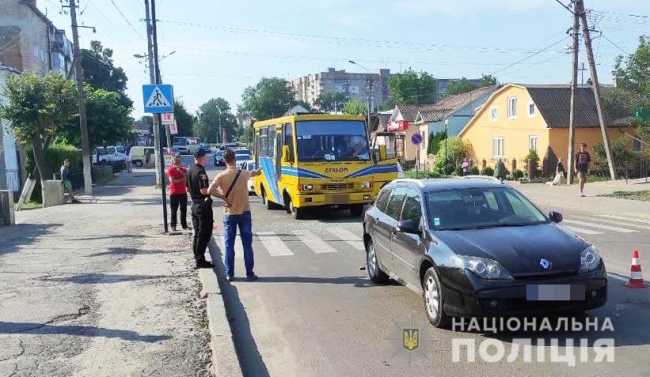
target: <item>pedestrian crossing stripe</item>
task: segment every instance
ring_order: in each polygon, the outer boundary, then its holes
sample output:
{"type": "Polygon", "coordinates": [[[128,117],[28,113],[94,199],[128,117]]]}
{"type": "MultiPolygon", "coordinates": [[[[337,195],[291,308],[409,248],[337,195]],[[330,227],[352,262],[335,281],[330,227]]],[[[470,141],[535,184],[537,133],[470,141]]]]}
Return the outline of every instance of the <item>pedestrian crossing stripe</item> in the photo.
{"type": "Polygon", "coordinates": [[[171,105],[169,100],[165,96],[157,85],[152,92],[149,98],[146,103],[146,107],[170,107],[171,105]]]}

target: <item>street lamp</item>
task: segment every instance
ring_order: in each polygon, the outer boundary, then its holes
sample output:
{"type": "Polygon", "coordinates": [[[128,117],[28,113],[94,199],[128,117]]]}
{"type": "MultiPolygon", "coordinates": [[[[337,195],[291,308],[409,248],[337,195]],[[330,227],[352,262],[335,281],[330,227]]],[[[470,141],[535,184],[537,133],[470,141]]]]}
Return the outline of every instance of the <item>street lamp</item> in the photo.
{"type": "Polygon", "coordinates": [[[371,98],[373,86],[372,76],[372,72],[367,68],[360,64],[352,60],[349,60],[349,64],[350,63],[359,67],[360,67],[365,70],[370,74],[369,77],[368,84],[369,82],[368,97],[368,113],[367,128],[368,138],[370,135],[369,136],[371,121],[371,98]]]}
{"type": "MultiPolygon", "coordinates": [[[[219,106],[215,104],[216,108],[219,110],[218,123],[217,144],[218,142],[219,144],[219,138],[223,135],[219,135],[222,133],[221,124],[221,115],[222,111],[220,107],[219,106]]],[[[223,144],[223,139],[222,142],[223,144]]]]}
{"type": "MultiPolygon", "coordinates": [[[[133,56],[136,58],[141,59],[146,58],[150,55],[146,54],[134,54],[133,56]]],[[[172,52],[160,58],[159,61],[161,61],[166,58],[176,53],[176,51],[172,51],[172,52]]]]}
{"type": "Polygon", "coordinates": [[[448,119],[446,119],[445,122],[445,164],[444,169],[445,173],[445,177],[447,177],[448,163],[448,119]]]}

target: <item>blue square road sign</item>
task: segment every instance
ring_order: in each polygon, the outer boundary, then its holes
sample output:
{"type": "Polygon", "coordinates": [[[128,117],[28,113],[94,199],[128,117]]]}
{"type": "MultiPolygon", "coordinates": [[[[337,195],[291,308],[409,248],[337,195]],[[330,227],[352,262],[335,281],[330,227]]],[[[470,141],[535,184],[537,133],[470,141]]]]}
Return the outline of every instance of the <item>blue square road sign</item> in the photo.
{"type": "Polygon", "coordinates": [[[143,93],[144,113],[169,113],[173,112],[173,89],[172,85],[166,84],[159,84],[155,85],[143,85],[143,93]]]}

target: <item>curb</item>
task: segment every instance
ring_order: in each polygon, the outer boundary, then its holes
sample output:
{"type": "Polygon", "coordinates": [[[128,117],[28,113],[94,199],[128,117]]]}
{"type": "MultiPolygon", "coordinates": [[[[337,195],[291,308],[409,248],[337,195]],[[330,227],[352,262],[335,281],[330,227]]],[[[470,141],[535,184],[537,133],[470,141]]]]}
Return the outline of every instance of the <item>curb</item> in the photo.
{"type": "Polygon", "coordinates": [[[210,345],[212,352],[212,368],[215,376],[230,376],[237,377],[243,375],[237,354],[233,336],[229,321],[227,316],[227,312],[222,292],[223,279],[218,279],[217,270],[222,276],[224,270],[219,251],[214,239],[211,239],[208,245],[209,254],[209,258],[215,266],[215,269],[199,269],[199,275],[203,288],[201,293],[201,297],[206,299],[207,309],[206,307],[210,334],[210,345]]]}

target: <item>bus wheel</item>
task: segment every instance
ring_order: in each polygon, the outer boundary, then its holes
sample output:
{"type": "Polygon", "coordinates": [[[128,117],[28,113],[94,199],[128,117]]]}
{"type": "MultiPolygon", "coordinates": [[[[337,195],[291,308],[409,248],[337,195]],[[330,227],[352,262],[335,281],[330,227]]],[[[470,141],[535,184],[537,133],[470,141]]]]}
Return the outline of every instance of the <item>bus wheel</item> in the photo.
{"type": "Polygon", "coordinates": [[[293,204],[290,197],[285,190],[284,195],[284,197],[285,209],[288,214],[292,214],[294,209],[293,204]]]}
{"type": "Polygon", "coordinates": [[[293,207],[293,204],[291,204],[292,210],[292,217],[297,220],[303,219],[304,217],[305,209],[303,208],[297,208],[293,207]]]}
{"type": "Polygon", "coordinates": [[[269,210],[273,209],[273,204],[269,200],[266,195],[266,192],[264,188],[262,188],[262,202],[265,206],[267,210],[269,210]]]}
{"type": "Polygon", "coordinates": [[[364,205],[362,204],[354,204],[356,205],[351,205],[350,208],[351,215],[354,217],[361,217],[363,213],[364,207],[364,205]]]}

